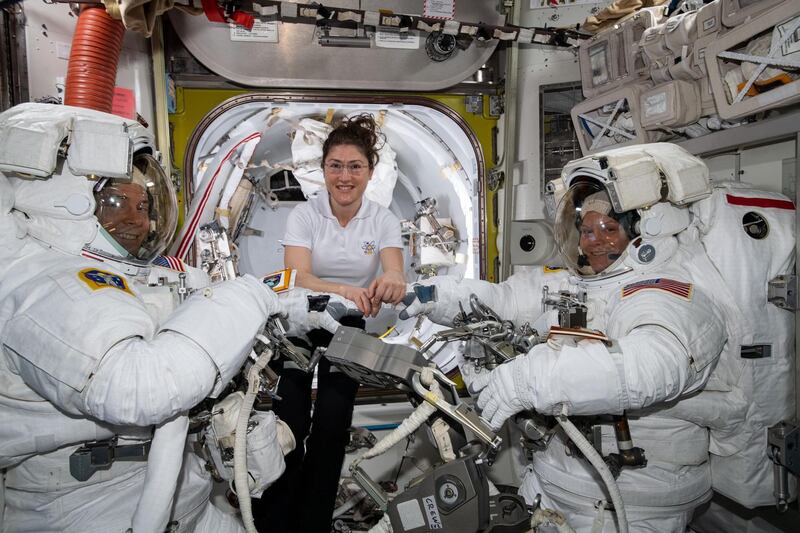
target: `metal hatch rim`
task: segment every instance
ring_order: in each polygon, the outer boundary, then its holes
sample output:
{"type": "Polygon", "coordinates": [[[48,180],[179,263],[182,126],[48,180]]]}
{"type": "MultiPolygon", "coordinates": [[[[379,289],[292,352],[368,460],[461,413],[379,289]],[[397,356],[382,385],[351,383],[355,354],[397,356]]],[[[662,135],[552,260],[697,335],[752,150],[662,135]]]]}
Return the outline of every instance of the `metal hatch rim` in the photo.
{"type": "Polygon", "coordinates": [[[454,122],[466,136],[476,156],[477,168],[479,231],[479,274],[481,279],[485,279],[487,271],[486,256],[488,249],[487,237],[486,204],[484,183],[485,171],[485,160],[482,147],[474,133],[467,123],[456,111],[442,103],[426,97],[410,95],[387,95],[369,96],[331,92],[262,92],[237,95],[227,99],[211,109],[195,127],[188,141],[183,160],[182,179],[182,187],[184,194],[184,206],[189,206],[192,200],[193,190],[190,173],[192,168],[197,146],[206,129],[220,117],[236,107],[254,102],[259,102],[281,104],[293,102],[351,104],[415,105],[432,109],[446,116],[454,122]]]}

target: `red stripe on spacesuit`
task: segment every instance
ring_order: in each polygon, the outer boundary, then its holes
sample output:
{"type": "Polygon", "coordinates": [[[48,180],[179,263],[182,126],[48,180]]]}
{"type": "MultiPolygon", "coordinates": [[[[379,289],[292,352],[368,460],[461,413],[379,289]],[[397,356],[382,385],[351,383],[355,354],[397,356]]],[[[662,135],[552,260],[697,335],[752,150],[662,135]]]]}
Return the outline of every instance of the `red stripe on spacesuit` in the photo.
{"type": "Polygon", "coordinates": [[[103,258],[89,253],[90,252],[82,251],[82,255],[90,259],[96,260],[100,262],[105,262],[103,258]]]}
{"type": "Polygon", "coordinates": [[[790,210],[794,210],[795,206],[793,202],[788,200],[784,200],[761,198],[756,198],[742,197],[726,194],[727,202],[732,205],[751,207],[772,208],[790,210]]]}

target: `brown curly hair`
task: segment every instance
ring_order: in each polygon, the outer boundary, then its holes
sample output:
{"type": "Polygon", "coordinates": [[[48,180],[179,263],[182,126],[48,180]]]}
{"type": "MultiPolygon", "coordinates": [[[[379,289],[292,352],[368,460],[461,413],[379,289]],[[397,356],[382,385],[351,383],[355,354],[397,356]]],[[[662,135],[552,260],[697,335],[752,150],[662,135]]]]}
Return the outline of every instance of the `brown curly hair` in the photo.
{"type": "Polygon", "coordinates": [[[329,150],[335,146],[344,145],[353,145],[366,157],[370,169],[374,168],[379,158],[377,145],[379,141],[385,142],[385,138],[381,132],[372,115],[366,113],[343,119],[331,132],[323,144],[323,164],[327,159],[329,150]]]}

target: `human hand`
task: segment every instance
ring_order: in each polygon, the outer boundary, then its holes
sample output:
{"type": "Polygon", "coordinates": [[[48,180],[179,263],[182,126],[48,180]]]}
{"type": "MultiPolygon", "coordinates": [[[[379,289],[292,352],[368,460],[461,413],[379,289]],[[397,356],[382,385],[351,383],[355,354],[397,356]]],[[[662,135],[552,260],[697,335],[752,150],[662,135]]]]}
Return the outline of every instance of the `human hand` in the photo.
{"type": "Polygon", "coordinates": [[[515,385],[515,379],[520,371],[517,367],[526,356],[522,355],[497,367],[489,374],[488,382],[481,392],[476,404],[483,418],[489,422],[493,429],[498,430],[508,418],[519,412],[533,408],[531,402],[518,392],[515,385]]]}
{"type": "Polygon", "coordinates": [[[368,289],[368,293],[373,305],[379,305],[384,302],[396,305],[401,302],[406,293],[407,284],[404,276],[401,272],[395,271],[389,271],[376,278],[370,285],[368,289]]]}
{"type": "Polygon", "coordinates": [[[380,302],[376,307],[373,303],[369,295],[369,292],[367,288],[357,287],[346,285],[342,285],[338,294],[344,298],[353,302],[362,313],[366,317],[376,316],[378,311],[380,308],[380,302]]]}

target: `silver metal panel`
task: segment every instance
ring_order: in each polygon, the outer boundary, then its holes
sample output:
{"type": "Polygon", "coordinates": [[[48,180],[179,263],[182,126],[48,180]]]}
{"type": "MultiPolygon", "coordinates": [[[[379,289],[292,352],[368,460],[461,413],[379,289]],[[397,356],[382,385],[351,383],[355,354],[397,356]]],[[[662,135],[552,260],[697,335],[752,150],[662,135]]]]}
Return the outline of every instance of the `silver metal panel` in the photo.
{"type": "Polygon", "coordinates": [[[723,130],[700,137],[675,143],[693,154],[706,157],[731,150],[737,148],[741,149],[775,142],[782,139],[791,138],[796,132],[800,131],[800,110],[791,110],[776,117],[758,121],[742,126],[723,130]]]}
{"type": "MultiPolygon", "coordinates": [[[[307,24],[279,24],[279,43],[231,42],[229,26],[210,22],[203,16],[191,16],[172,9],[168,14],[177,34],[188,50],[207,67],[217,74],[240,84],[257,87],[427,91],[441,90],[456,84],[471,76],[487,61],[497,45],[496,41],[482,43],[474,41],[467,50],[458,50],[451,58],[439,63],[431,61],[424,50],[425,33],[420,33],[420,48],[412,50],[376,48],[373,41],[370,48],[323,47],[319,45],[315,26],[307,24]]],[[[497,10],[498,2],[462,2],[456,4],[455,20],[500,25],[505,20],[497,10]]],[[[331,2],[330,7],[349,7],[367,10],[390,9],[396,13],[423,14],[423,0],[366,0],[361,2],[331,2]]]]}

